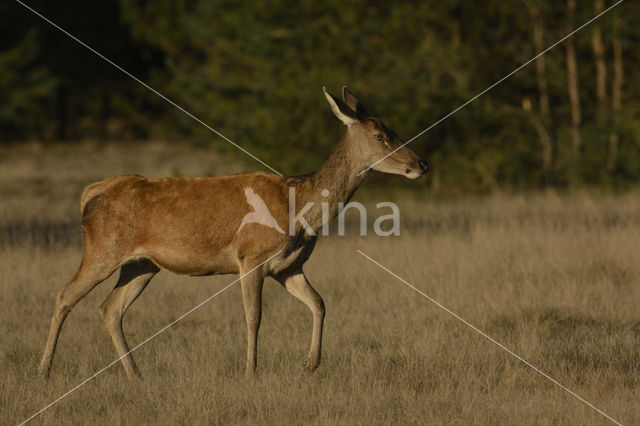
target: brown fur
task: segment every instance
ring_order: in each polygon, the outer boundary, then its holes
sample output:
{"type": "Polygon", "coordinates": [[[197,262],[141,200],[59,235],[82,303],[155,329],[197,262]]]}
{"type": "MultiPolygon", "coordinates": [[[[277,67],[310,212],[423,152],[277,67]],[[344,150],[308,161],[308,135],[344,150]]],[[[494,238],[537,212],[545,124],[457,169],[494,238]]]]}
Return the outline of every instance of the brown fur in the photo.
{"type": "MultiPolygon", "coordinates": [[[[240,273],[248,332],[247,373],[254,374],[257,357],[257,337],[261,314],[261,294],[264,277],[273,276],[293,295],[309,306],[314,317],[311,347],[306,365],[310,371],[319,366],[324,308],[322,299],[310,285],[301,268],[315,247],[316,235],[308,235],[299,224],[292,235],[284,235],[262,224],[250,223],[238,232],[243,217],[252,210],[243,192],[248,186],[264,200],[271,213],[283,230],[289,230],[289,187],[296,189],[296,213],[309,202],[315,203],[305,218],[314,230],[322,228],[321,202],[329,202],[331,219],[338,215],[338,203],[348,201],[367,174],[362,172],[375,161],[400,146],[401,140],[381,122],[370,116],[345,87],[343,95],[349,106],[325,92],[334,112],[349,128],[330,159],[316,172],[305,176],[286,177],[260,172],[209,178],[171,178],[149,179],[136,175],[112,177],[88,186],[81,198],[84,250],[82,263],[76,275],[58,294],[48,339],[39,369],[41,376],[48,375],[62,323],[75,304],[98,284],[120,268],[120,277],[116,286],[100,308],[100,313],[129,377],[140,377],[122,331],[122,318],[126,310],[161,267],[179,274],[199,275],[240,273]],[[320,196],[323,189],[330,190],[327,198],[320,196]],[[270,260],[252,271],[266,259],[270,260]]],[[[380,163],[375,169],[416,179],[429,169],[426,163],[409,148],[403,147],[380,163]]]]}

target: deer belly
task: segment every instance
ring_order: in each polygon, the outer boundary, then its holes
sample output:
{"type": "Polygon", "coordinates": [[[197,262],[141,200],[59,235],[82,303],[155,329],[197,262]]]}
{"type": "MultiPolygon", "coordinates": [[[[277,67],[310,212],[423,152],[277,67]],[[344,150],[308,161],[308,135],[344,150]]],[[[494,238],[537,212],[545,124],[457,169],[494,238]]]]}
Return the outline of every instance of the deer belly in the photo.
{"type": "Polygon", "coordinates": [[[157,265],[174,273],[197,276],[219,274],[238,273],[238,268],[235,258],[234,251],[230,245],[214,252],[210,251],[204,251],[179,245],[178,246],[164,245],[166,246],[143,249],[144,255],[152,259],[157,265]]]}

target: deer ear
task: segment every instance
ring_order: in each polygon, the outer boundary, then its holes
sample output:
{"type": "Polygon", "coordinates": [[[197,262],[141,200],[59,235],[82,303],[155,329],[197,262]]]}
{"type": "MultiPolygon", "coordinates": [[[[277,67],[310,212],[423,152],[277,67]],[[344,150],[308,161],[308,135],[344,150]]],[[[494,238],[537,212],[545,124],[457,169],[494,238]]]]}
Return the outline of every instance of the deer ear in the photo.
{"type": "Polygon", "coordinates": [[[325,87],[323,87],[323,91],[330,105],[333,112],[339,120],[340,119],[346,126],[351,125],[357,123],[358,121],[355,111],[351,110],[345,103],[336,98],[327,91],[325,87]]]}
{"type": "Polygon", "coordinates": [[[364,116],[366,117],[371,115],[365,108],[351,92],[347,86],[343,86],[342,93],[343,91],[343,98],[346,104],[354,111],[355,111],[358,116],[364,116]]]}

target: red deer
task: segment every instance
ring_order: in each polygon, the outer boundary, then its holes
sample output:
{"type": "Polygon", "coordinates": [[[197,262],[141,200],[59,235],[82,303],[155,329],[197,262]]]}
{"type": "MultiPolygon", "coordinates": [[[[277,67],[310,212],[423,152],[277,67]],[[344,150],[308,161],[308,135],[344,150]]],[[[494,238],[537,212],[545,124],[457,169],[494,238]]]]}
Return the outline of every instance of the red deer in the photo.
{"type": "Polygon", "coordinates": [[[161,268],[177,273],[196,276],[239,273],[248,332],[247,375],[253,375],[256,370],[258,329],[260,325],[263,278],[272,276],[293,295],[309,307],[313,315],[311,347],[304,367],[311,372],[320,365],[323,323],[325,312],[323,300],[309,283],[302,268],[313,251],[317,238],[316,231],[339,214],[339,203],[347,203],[370,170],[369,166],[386,155],[393,153],[372,168],[376,170],[417,179],[429,170],[429,164],[406,145],[393,152],[403,144],[398,136],[381,121],[370,114],[345,86],[342,101],[322,89],[334,113],[348,128],[334,152],[319,170],[308,175],[285,177],[270,173],[258,172],[208,178],[169,178],[149,179],[136,175],[112,177],[86,187],[81,200],[83,243],[83,258],[77,274],[57,294],[48,337],[38,372],[47,378],[62,324],[76,303],[119,268],[119,280],[99,310],[128,377],[140,378],[123,333],[122,318],[127,309],[161,268]],[[258,214],[267,210],[275,221],[243,220],[247,214],[258,214]],[[329,203],[329,218],[321,212],[321,203],[329,203]],[[306,206],[303,220],[295,216],[306,206]],[[295,190],[295,201],[289,197],[295,190]]]}

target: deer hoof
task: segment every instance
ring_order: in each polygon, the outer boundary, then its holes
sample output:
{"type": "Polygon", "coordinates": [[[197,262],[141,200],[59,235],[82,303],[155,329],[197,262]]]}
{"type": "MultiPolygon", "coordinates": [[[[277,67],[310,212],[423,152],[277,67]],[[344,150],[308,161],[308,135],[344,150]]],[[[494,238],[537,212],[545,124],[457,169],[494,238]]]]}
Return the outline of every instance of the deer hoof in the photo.
{"type": "Polygon", "coordinates": [[[49,370],[45,370],[37,369],[35,372],[34,377],[37,379],[45,382],[48,381],[49,377],[49,370]]]}
{"type": "Polygon", "coordinates": [[[318,367],[320,363],[318,362],[311,362],[308,360],[304,362],[303,366],[303,370],[308,373],[311,373],[315,371],[318,367]]]}

